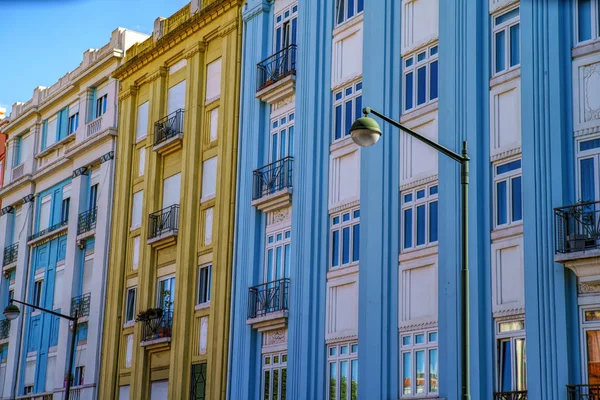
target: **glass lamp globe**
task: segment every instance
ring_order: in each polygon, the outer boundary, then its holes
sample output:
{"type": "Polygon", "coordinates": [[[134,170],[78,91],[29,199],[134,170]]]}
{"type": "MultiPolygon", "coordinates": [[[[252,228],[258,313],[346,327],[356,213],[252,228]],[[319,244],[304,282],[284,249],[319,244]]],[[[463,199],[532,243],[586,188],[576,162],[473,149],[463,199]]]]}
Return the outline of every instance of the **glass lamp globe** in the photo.
{"type": "Polygon", "coordinates": [[[362,147],[368,147],[374,145],[380,138],[382,133],[380,128],[377,122],[373,119],[369,117],[362,117],[355,121],[352,126],[350,130],[351,136],[353,141],[358,145],[362,147]]]}
{"type": "Polygon", "coordinates": [[[15,305],[13,304],[9,304],[4,310],[4,314],[7,320],[14,320],[19,317],[20,313],[20,309],[15,305]]]}

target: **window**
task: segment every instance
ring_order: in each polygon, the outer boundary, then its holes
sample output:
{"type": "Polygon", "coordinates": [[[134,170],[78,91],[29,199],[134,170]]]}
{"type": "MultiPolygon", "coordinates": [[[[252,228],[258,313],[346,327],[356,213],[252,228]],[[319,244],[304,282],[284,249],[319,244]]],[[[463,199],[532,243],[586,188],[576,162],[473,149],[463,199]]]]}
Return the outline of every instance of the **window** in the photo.
{"type": "Polygon", "coordinates": [[[79,366],[75,368],[75,370],[73,386],[80,386],[84,385],[85,366],[79,366]]]}
{"type": "Polygon", "coordinates": [[[78,128],[79,117],[79,113],[77,112],[69,117],[68,120],[68,130],[67,134],[69,135],[75,132],[78,128]]]}
{"type": "Polygon", "coordinates": [[[600,2],[597,0],[575,0],[576,5],[575,8],[577,21],[576,26],[576,42],[580,43],[598,39],[600,36],[600,2]]]}
{"type": "Polygon", "coordinates": [[[432,185],[413,189],[401,192],[402,210],[402,249],[408,249],[413,248],[436,242],[438,241],[438,187],[436,183],[432,185]]]}
{"type": "Polygon", "coordinates": [[[346,343],[342,344],[328,346],[328,364],[329,400],[358,400],[358,343],[346,343]]]}
{"type": "Polygon", "coordinates": [[[436,45],[414,55],[405,56],[403,60],[404,70],[404,110],[407,111],[419,106],[426,104],[438,98],[438,46],[436,45]]]}
{"type": "Polygon", "coordinates": [[[62,223],[66,223],[67,222],[69,218],[70,202],[70,198],[67,198],[62,200],[61,211],[61,218],[60,222],[62,223]]]}
{"type": "Polygon", "coordinates": [[[213,157],[203,162],[202,171],[202,196],[201,201],[205,201],[211,199],[216,195],[217,181],[217,157],[213,157]]]}
{"type": "Polygon", "coordinates": [[[89,323],[85,322],[83,323],[79,323],[77,329],[77,341],[78,345],[82,345],[87,344],[88,334],[88,324],[89,323]]]}
{"type": "Polygon", "coordinates": [[[412,396],[416,394],[434,394],[438,392],[438,334],[436,330],[407,333],[402,333],[400,339],[401,356],[400,363],[401,368],[400,372],[401,376],[401,396],[412,396]]]}
{"type": "Polygon", "coordinates": [[[161,308],[164,310],[173,310],[173,306],[175,295],[175,279],[174,275],[169,277],[159,279],[158,284],[157,303],[157,307],[161,308]]]}
{"type": "Polygon", "coordinates": [[[291,113],[277,118],[271,121],[270,150],[270,157],[271,163],[293,155],[294,127],[295,113],[291,113]]]}
{"type": "Polygon", "coordinates": [[[105,95],[101,97],[96,100],[95,114],[95,118],[98,118],[107,112],[107,96],[105,93],[105,95]]]}
{"type": "Polygon", "coordinates": [[[287,378],[287,353],[273,353],[263,355],[262,382],[262,400],[285,400],[287,392],[286,388],[287,378]]]}
{"type": "Polygon", "coordinates": [[[127,289],[126,304],[126,317],[125,322],[135,321],[136,315],[136,302],[137,288],[133,287],[127,289]]]}
{"type": "Polygon", "coordinates": [[[290,273],[291,251],[291,231],[289,228],[282,231],[267,233],[266,256],[266,261],[265,282],[271,282],[279,280],[283,278],[288,278],[290,273]]]}
{"type": "MultiPolygon", "coordinates": [[[[165,209],[180,203],[180,199],[181,173],[178,173],[169,177],[168,177],[163,180],[162,209],[165,209]]],[[[167,225],[166,220],[164,225],[167,225]]]]}
{"type": "Polygon", "coordinates": [[[132,203],[132,209],[131,226],[132,230],[141,226],[142,211],[143,191],[144,190],[134,193],[132,203]]]}
{"type": "Polygon", "coordinates": [[[362,108],[362,82],[359,82],[334,93],[334,114],[333,118],[334,122],[334,141],[341,139],[346,136],[350,135],[350,129],[353,122],[361,116],[362,108]]]}
{"type": "Polygon", "coordinates": [[[521,159],[494,166],[494,180],[495,220],[496,227],[513,224],[522,220],[522,188],[521,159]]]}
{"type": "Polygon", "coordinates": [[[206,385],[207,367],[207,363],[202,363],[198,364],[192,364],[192,373],[190,395],[190,400],[206,400],[206,385]]]}
{"type": "Polygon", "coordinates": [[[39,210],[38,232],[47,229],[50,223],[51,209],[51,203],[52,195],[48,194],[41,199],[40,212],[39,210]]]}
{"type": "Polygon", "coordinates": [[[520,64],[520,12],[519,8],[515,8],[501,15],[493,17],[493,32],[492,36],[493,60],[493,72],[496,74],[513,68],[520,64]]]}
{"type": "MultiPolygon", "coordinates": [[[[298,9],[297,4],[284,10],[275,16],[275,23],[274,27],[275,31],[274,38],[275,52],[279,52],[280,50],[284,49],[293,44],[296,44],[297,32],[297,13],[298,9]]],[[[291,66],[295,61],[293,58],[291,66]]]]}
{"type": "Polygon", "coordinates": [[[138,235],[133,238],[133,257],[132,268],[133,270],[137,270],[139,265],[140,247],[140,236],[138,235]]]}
{"type": "Polygon", "coordinates": [[[34,286],[32,296],[32,301],[34,306],[40,307],[40,306],[42,302],[42,294],[43,280],[39,280],[34,282],[34,286]]]}
{"type": "Polygon", "coordinates": [[[359,261],[360,233],[360,211],[358,208],[331,215],[330,218],[331,224],[330,228],[331,268],[345,266],[359,261]]]}
{"type": "Polygon", "coordinates": [[[24,387],[24,393],[23,391],[24,395],[25,395],[33,393],[33,385],[29,385],[24,387]]]}
{"type": "Polygon", "coordinates": [[[146,151],[145,147],[143,147],[139,149],[138,172],[138,177],[140,177],[144,175],[145,167],[145,157],[146,151]]]}
{"type": "MultiPolygon", "coordinates": [[[[23,138],[24,137],[20,136],[15,139],[14,143],[13,152],[13,159],[12,168],[14,168],[20,165],[21,161],[23,142],[23,138]]],[[[24,156],[27,157],[27,155],[24,156]]]]}
{"type": "Polygon", "coordinates": [[[95,184],[90,187],[89,205],[89,209],[92,210],[96,208],[97,204],[98,188],[98,184],[95,184]]]}
{"type": "Polygon", "coordinates": [[[598,174],[600,163],[600,138],[581,141],[578,144],[577,150],[579,181],[579,199],[583,202],[593,202],[600,198],[598,191],[600,187],[598,183],[599,178],[598,174]]]}
{"type": "Polygon", "coordinates": [[[516,320],[514,321],[497,323],[496,339],[497,343],[496,349],[497,371],[497,389],[499,392],[522,391],[527,390],[526,379],[526,358],[525,327],[524,320],[516,320]]]}
{"type": "Polygon", "coordinates": [[[582,309],[580,321],[582,321],[581,326],[581,342],[585,344],[584,353],[582,356],[585,362],[586,371],[583,372],[587,377],[587,381],[585,383],[592,385],[596,385],[600,384],[600,310],[596,309],[582,309]]]}
{"type": "Polygon", "coordinates": [[[212,142],[218,139],[218,125],[219,113],[219,109],[218,107],[209,111],[209,141],[212,142]]]}
{"type": "Polygon", "coordinates": [[[149,101],[144,103],[137,107],[136,128],[136,142],[137,142],[146,137],[147,133],[148,123],[148,111],[149,101]]]}
{"type": "Polygon", "coordinates": [[[364,0],[336,0],[336,7],[335,12],[336,26],[348,20],[362,12],[364,8],[364,0]]]}
{"type": "Polygon", "coordinates": [[[202,304],[210,302],[211,291],[212,269],[212,265],[207,265],[199,267],[198,288],[198,295],[197,304],[202,304]]]}
{"type": "Polygon", "coordinates": [[[56,116],[51,119],[44,122],[43,127],[42,126],[43,131],[42,150],[51,146],[56,143],[57,139],[58,125],[58,117],[56,116]]]}

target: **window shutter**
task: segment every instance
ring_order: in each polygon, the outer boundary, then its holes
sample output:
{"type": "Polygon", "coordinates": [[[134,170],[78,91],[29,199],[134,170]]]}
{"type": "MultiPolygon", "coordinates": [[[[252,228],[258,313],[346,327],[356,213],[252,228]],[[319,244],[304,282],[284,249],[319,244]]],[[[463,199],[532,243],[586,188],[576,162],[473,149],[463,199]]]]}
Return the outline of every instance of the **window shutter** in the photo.
{"type": "Polygon", "coordinates": [[[21,147],[22,137],[18,137],[15,141],[14,153],[13,168],[19,165],[20,164],[21,152],[20,153],[21,147]]]}
{"type": "Polygon", "coordinates": [[[95,112],[96,98],[97,90],[95,87],[92,92],[92,96],[91,97],[90,102],[88,105],[88,111],[87,124],[95,119],[95,112]]]}
{"type": "Polygon", "coordinates": [[[183,81],[178,84],[168,89],[167,104],[167,116],[179,109],[185,109],[185,99],[186,85],[186,81],[183,81]]]}
{"type": "Polygon", "coordinates": [[[48,125],[48,120],[44,120],[43,122],[42,133],[42,141],[41,148],[43,151],[46,147],[46,141],[48,125]]]}
{"type": "Polygon", "coordinates": [[[66,137],[67,136],[68,126],[68,122],[69,108],[68,106],[59,112],[59,118],[58,125],[59,123],[58,134],[58,140],[60,140],[66,137]]]}

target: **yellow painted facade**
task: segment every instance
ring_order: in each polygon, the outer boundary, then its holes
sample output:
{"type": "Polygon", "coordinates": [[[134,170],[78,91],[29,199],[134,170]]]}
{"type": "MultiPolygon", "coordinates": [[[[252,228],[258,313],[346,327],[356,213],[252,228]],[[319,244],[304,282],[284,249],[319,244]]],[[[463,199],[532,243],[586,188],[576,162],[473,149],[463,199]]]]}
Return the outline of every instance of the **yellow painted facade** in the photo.
{"type": "Polygon", "coordinates": [[[129,399],[149,399],[168,390],[168,399],[189,399],[193,367],[197,373],[206,364],[205,399],[225,399],[229,333],[238,131],[241,52],[241,2],[237,0],[203,0],[196,0],[167,19],[156,19],[153,37],[130,48],[125,64],[113,74],[120,82],[119,109],[119,137],[116,154],[116,179],[99,399],[119,399],[119,393],[129,393],[129,399]],[[157,307],[167,310],[162,317],[134,323],[126,305],[131,288],[137,288],[135,313],[157,307]],[[200,301],[208,294],[201,290],[200,268],[212,265],[209,302],[200,301]],[[173,204],[178,204],[177,227],[172,223],[173,204]],[[167,314],[172,309],[172,330],[168,330],[167,314]],[[171,112],[179,103],[184,111],[171,112]],[[162,210],[155,219],[149,215],[162,210]],[[169,287],[164,278],[173,279],[169,287]],[[183,129],[176,124],[180,117],[183,129]]]}

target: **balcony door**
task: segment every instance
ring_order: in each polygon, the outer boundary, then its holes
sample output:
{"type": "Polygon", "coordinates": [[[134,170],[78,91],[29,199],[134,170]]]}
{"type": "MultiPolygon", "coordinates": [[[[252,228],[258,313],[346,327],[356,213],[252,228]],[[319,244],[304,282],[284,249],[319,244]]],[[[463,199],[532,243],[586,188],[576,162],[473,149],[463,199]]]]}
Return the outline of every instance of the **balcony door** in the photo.
{"type": "Polygon", "coordinates": [[[179,204],[180,198],[181,173],[178,173],[163,180],[163,189],[162,208],[163,210],[174,205],[179,204]]]}
{"type": "Polygon", "coordinates": [[[297,4],[277,14],[275,18],[275,36],[274,40],[275,48],[275,52],[278,52],[293,44],[296,44],[297,34],[297,4]]]}
{"type": "Polygon", "coordinates": [[[161,308],[165,311],[172,311],[175,295],[175,278],[173,275],[168,277],[159,279],[158,283],[157,298],[157,307],[161,308]]]}
{"type": "Polygon", "coordinates": [[[582,338],[581,342],[582,350],[582,357],[584,364],[584,384],[595,385],[600,384],[600,307],[596,305],[596,308],[583,309],[581,314],[582,320],[581,324],[582,328],[582,338]]]}
{"type": "Polygon", "coordinates": [[[285,230],[279,231],[267,234],[265,277],[264,279],[265,283],[277,281],[284,278],[289,278],[291,246],[291,232],[290,228],[285,230]]]}
{"type": "Polygon", "coordinates": [[[289,114],[272,119],[271,124],[270,147],[270,164],[289,156],[293,156],[294,124],[295,116],[293,112],[289,114]]]}

